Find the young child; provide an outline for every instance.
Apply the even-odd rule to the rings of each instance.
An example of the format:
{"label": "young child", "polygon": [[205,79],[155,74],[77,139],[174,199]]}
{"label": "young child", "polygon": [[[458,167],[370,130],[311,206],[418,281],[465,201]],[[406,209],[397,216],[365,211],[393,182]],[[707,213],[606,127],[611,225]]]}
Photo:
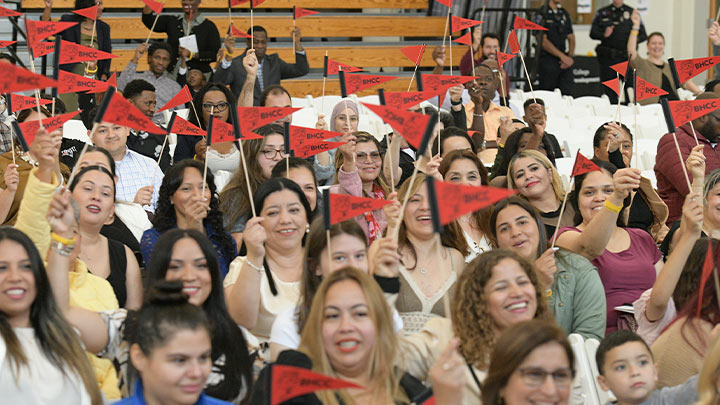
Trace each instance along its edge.
{"label": "young child", "polygon": [[697,376],[693,376],[683,384],[673,387],[666,387],[659,390],[655,389],[657,378],[657,367],[654,363],[652,353],[644,340],[633,332],[625,330],[618,330],[607,335],[600,344],[596,353],[596,360],[599,373],[598,382],[605,391],[612,391],[617,399],[614,404],[622,405],[637,404],[650,405],[691,404],[698,400],[697,387]]}

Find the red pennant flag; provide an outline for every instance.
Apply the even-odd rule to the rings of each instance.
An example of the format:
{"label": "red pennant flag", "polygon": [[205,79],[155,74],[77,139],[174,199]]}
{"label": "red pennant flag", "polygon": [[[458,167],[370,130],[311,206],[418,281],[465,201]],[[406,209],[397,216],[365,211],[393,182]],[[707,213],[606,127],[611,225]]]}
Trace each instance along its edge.
{"label": "red pennant flag", "polygon": [[[213,122],[212,134],[212,138],[211,143],[231,142],[236,140],[234,134],[234,130],[232,124],[218,120],[214,119]],[[262,136],[252,132],[248,130],[243,130],[242,136],[241,140],[259,139],[263,139]]]}
{"label": "red pennant flag", "polygon": [[249,34],[248,34],[245,32],[238,29],[233,25],[232,27],[231,25],[231,32],[233,37],[242,38],[251,38],[253,37]]}
{"label": "red pennant flag", "polygon": [[313,156],[320,153],[334,149],[344,144],[344,142],[311,141],[304,142],[306,143],[291,147],[296,158],[305,158]]}
{"label": "red pennant flag", "polygon": [[100,91],[104,91],[109,87],[107,83],[75,74],[60,69],[58,79],[58,94],[81,92],[89,90]]}
{"label": "red pennant flag", "polygon": [[[42,119],[43,126],[49,133],[57,129],[62,128],[63,124],[71,119],[81,112],[81,110]],[[38,120],[30,120],[19,124],[27,143],[31,144],[39,128]]]}
{"label": "red pennant flag", "polygon": [[328,59],[328,70],[327,75],[336,74],[341,70],[344,72],[362,72],[363,69],[356,67],[344,64],[330,59]]}
{"label": "red pennant flag", "polygon": [[387,123],[397,132],[401,134],[413,147],[418,148],[426,129],[430,116],[385,106],[371,104],[361,103],[384,120]]}
{"label": "red pennant flag", "polygon": [[619,86],[619,80],[617,77],[613,79],[601,83],[611,89],[619,96],[620,91]]}
{"label": "red pennant flag", "polygon": [[[266,125],[295,112],[302,108],[284,107],[237,107],[238,117],[243,133],[248,132],[245,130],[251,130]],[[243,140],[247,137],[243,136]]]}
{"label": "red pennant flag", "polygon": [[4,41],[0,41],[0,48],[3,48],[16,43],[18,41],[6,41],[2,40]]}
{"label": "red pennant flag", "polygon": [[511,53],[515,54],[521,52],[521,50],[517,36],[515,30],[511,31],[511,32],[508,37],[508,44],[511,51]]}
{"label": "red pennant flag", "polygon": [[708,239],[708,244],[705,258],[702,269],[698,295],[699,299],[698,298],[697,312],[697,316],[700,317],[702,306],[704,301],[703,297],[705,284],[715,269],[715,265],[713,255],[712,240]]}
{"label": "red pennant flag", "polygon": [[164,134],[166,131],[156,126],[145,114],[140,111],[121,95],[114,93],[110,101],[105,114],[102,120],[108,122],[129,127],[136,130],[145,131],[151,134]]}
{"label": "red pennant flag", "polygon": [[472,45],[472,39],[469,31],[462,36],[458,38],[453,40],[454,42],[470,46]]}
{"label": "red pennant flag", "polygon": [[160,14],[162,11],[164,7],[164,3],[155,1],[153,0],[142,0],[146,5],[152,9],[152,11],[156,13],[156,14]]}
{"label": "red pennant flag", "polygon": [[618,63],[614,65],[610,66],[610,68],[617,72],[620,76],[624,77],[627,72],[628,62],[629,61],[625,61],[625,62]]}
{"label": "red pennant flag", "polygon": [[18,92],[28,90],[39,89],[51,87],[55,87],[59,84],[54,80],[45,76],[36,74],[16,65],[6,64],[3,67],[3,72],[0,76],[0,93],[7,93]]}
{"label": "red pennant flag", "polygon": [[158,112],[173,108],[180,105],[192,101],[192,96],[187,85],[185,85],[176,95],[157,111]]}
{"label": "red pennant flag", "polygon": [[206,132],[200,128],[179,116],[176,117],[170,132],[180,135],[185,135],[206,136]]}
{"label": "red pennant flag", "polygon": [[435,92],[429,91],[417,91],[413,92],[385,92],[385,105],[402,110],[406,110],[416,105],[437,95]]}
{"label": "red pennant flag", "polygon": [[451,18],[451,32],[455,32],[463,30],[483,23],[483,21],[481,21],[457,17],[453,15]]}
{"label": "red pennant flag", "polygon": [[33,57],[38,58],[44,56],[53,52],[54,50],[54,42],[46,41],[42,41],[35,43],[32,47]]}
{"label": "red pennant flag", "polygon": [[374,75],[349,73],[345,75],[347,94],[353,94],[363,90],[389,81],[398,78],[395,76]]}
{"label": "red pennant flag", "polygon": [[426,44],[421,44],[423,45],[409,46],[401,48],[401,50],[405,56],[409,58],[413,63],[417,65],[420,61],[424,53],[426,48]]}
{"label": "red pennant flag", "polygon": [[247,3],[251,0],[231,0],[230,3],[231,7],[234,7],[244,3]]}
{"label": "red pennant flag", "polygon": [[106,87],[102,87],[95,90],[87,91],[86,94],[90,94],[94,93],[103,92],[109,87],[112,87],[117,88],[117,72],[113,72],[113,74],[104,82],[107,86]]}
{"label": "red pennant flag", "polygon": [[95,5],[90,7],[78,10],[73,10],[72,12],[79,15],[83,16],[92,20],[96,20],[97,17],[98,5]]}
{"label": "red pennant flag", "polygon": [[548,29],[530,21],[521,17],[516,16],[514,22],[513,30],[514,29],[540,30],[547,31]]}
{"label": "red pennant flag", "polygon": [[[35,97],[30,97],[22,95],[16,94],[11,94],[11,102],[14,113],[20,111],[30,108],[36,108],[37,104],[37,101]],[[40,106],[44,105],[51,104],[52,100],[40,99]]]}
{"label": "red pennant flag", "polygon": [[6,17],[17,16],[21,16],[22,14],[16,11],[8,9],[4,7],[0,7],[0,17]]}
{"label": "red pennant flag", "polygon": [[271,405],[277,405],[290,399],[317,391],[322,390],[331,390],[345,388],[363,388],[353,383],[331,377],[303,368],[278,364],[272,364],[272,376]]}
{"label": "red pennant flag", "polygon": [[676,60],[675,63],[680,83],[676,83],[678,86],[690,79],[720,63],[720,56],[712,56],[714,57],[693,58],[695,59]]}
{"label": "red pennant flag", "polygon": [[393,201],[388,200],[368,198],[336,193],[330,193],[330,220],[332,225],[363,214],[375,210],[380,209],[384,206],[389,204]]}
{"label": "red pennant flag", "polygon": [[470,186],[441,181],[434,181],[440,214],[440,220],[443,225],[447,224],[467,213],[477,211],[508,197],[516,193],[516,191],[505,188],[499,188],[484,186]]}
{"label": "red pennant flag", "polygon": [[319,13],[316,11],[310,10],[297,7],[294,7],[294,18],[297,19],[308,16],[313,15]]}
{"label": "red pennant flag", "polygon": [[500,68],[501,67],[502,67],[504,63],[505,63],[515,57],[517,55],[504,53],[503,52],[497,51],[497,60]]}
{"label": "red pennant flag", "polygon": [[291,149],[296,150],[297,147],[306,143],[313,142],[319,142],[328,139],[340,136],[343,134],[339,132],[329,131],[319,129],[295,126],[290,125],[290,139]]}
{"label": "red pennant flag", "polygon": [[636,93],[637,101],[644,100],[648,98],[669,94],[667,92],[656,86],[639,77],[636,77],[637,83]]}
{"label": "red pennant flag", "polygon": [[571,174],[571,177],[573,177],[587,173],[593,171],[600,171],[601,169],[593,162],[580,153],[580,151],[578,150]]}
{"label": "red pennant flag", "polygon": [[[114,58],[118,56],[102,51],[98,50],[71,42],[62,40],[61,47],[62,51],[60,57],[60,63],[63,64],[75,63],[94,60],[101,60]],[[51,43],[53,46],[54,51],[54,43]]]}
{"label": "red pennant flag", "polygon": [[670,101],[669,102],[669,106],[676,128],[688,122],[696,119],[714,111],[720,108],[720,99],[706,99],[704,100]]}
{"label": "red pennant flag", "polygon": [[452,76],[446,75],[422,74],[423,90],[432,92],[436,95],[440,95],[444,98],[446,91],[451,87],[463,84],[473,80],[474,76]]}
{"label": "red pennant flag", "polygon": [[448,7],[452,7],[452,0],[435,0],[438,2]]}
{"label": "red pennant flag", "polygon": [[38,42],[55,34],[63,31],[78,24],[77,22],[44,21],[37,21],[26,19],[26,30],[28,43],[32,48]]}

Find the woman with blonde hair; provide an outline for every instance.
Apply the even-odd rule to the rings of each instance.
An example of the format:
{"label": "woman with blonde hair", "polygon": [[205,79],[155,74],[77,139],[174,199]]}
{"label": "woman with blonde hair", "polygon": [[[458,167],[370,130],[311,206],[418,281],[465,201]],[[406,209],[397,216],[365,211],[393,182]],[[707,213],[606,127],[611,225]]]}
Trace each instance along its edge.
{"label": "woman with blonde hair", "polygon": [[698,378],[698,394],[699,400],[694,405],[720,405],[720,339],[716,339],[709,350],[701,372]]}
{"label": "woman with blonde hair", "polygon": [[[316,404],[408,404],[417,402],[425,391],[424,386],[416,379],[395,367],[394,361],[398,355],[398,337],[393,328],[391,311],[379,286],[368,274],[355,268],[347,267],[336,271],[325,277],[315,294],[302,336],[299,351],[288,350],[280,354],[278,363],[312,368],[313,371],[352,382],[364,388],[320,391],[305,397],[299,403]],[[270,368],[266,368],[260,375],[250,403],[260,403],[271,394],[265,390],[271,377]]]}
{"label": "woman with blonde hair", "polygon": [[246,160],[247,172],[251,190],[248,190],[245,171],[242,165],[239,166],[227,184],[219,194],[220,210],[224,216],[224,224],[227,231],[231,233],[239,250],[242,244],[242,236],[247,221],[252,215],[250,196],[255,194],[260,184],[271,177],[272,170],[279,161],[285,158],[284,149],[284,130],[280,125],[270,124],[255,130],[257,134],[262,135],[264,139],[253,139],[243,142],[243,152]]}
{"label": "woman with blonde hair", "polygon": [[540,285],[533,265],[515,253],[500,248],[482,254],[467,265],[457,282],[454,296],[450,302],[451,319],[438,318],[428,321],[421,333],[409,337],[402,343],[404,367],[413,376],[423,381],[427,378],[430,366],[434,363],[453,337],[459,340],[459,351],[466,363],[466,381],[464,385],[462,405],[480,404],[482,389],[490,364],[491,355],[501,334],[510,327],[520,322],[536,319],[552,321],[552,314],[546,303],[543,289]]}
{"label": "woman with blonde hair", "polygon": [[[468,249],[466,241],[456,223],[449,224],[441,235],[441,249],[437,246],[432,224],[425,174],[418,174],[414,182],[406,181],[398,192],[399,202],[409,195],[408,202],[404,212],[400,214],[400,205],[397,201],[386,211],[399,228],[397,232],[400,261],[399,269],[400,287],[396,307],[404,321],[404,332],[408,334],[420,331],[428,320],[434,317],[447,317],[442,302],[445,296],[450,296],[453,286],[462,270]],[[396,231],[389,226],[387,235],[394,235]],[[371,253],[376,250],[371,246]]]}
{"label": "woman with blonde hair", "polygon": [[[516,154],[511,160],[507,171],[508,188],[517,190],[520,195],[529,201],[532,206],[538,210],[545,226],[548,237],[552,236],[555,232],[565,194],[565,190],[561,179],[556,169],[545,155],[535,150],[525,150]],[[559,226],[572,226],[575,211],[570,204],[566,204]]]}
{"label": "woman with blonde hair", "polygon": [[[349,134],[345,134],[342,139],[346,143],[338,148],[339,152],[335,158],[335,165],[338,169],[335,178],[335,185],[330,188],[331,192],[383,200],[390,193],[390,189],[382,174],[383,158],[380,144],[374,136],[366,132],[356,132]],[[362,228],[370,243],[382,235],[388,223],[383,209],[377,209],[354,218]]]}

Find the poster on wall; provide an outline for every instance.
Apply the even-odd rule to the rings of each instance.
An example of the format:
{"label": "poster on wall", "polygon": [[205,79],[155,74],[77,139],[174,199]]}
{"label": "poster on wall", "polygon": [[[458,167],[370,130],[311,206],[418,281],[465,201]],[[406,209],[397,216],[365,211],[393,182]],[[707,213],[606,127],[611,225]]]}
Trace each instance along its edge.
{"label": "poster on wall", "polygon": [[646,17],[648,12],[650,1],[648,0],[637,0],[637,8],[642,18]]}
{"label": "poster on wall", "polygon": [[577,3],[577,13],[592,13],[592,0],[578,0]]}

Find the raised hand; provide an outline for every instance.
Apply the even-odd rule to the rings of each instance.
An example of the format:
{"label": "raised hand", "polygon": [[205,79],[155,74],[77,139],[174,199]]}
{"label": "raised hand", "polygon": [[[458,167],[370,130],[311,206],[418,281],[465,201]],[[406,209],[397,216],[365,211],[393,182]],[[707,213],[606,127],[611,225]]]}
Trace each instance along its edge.
{"label": "raised hand", "polygon": [[720,46],[720,25],[717,21],[713,21],[709,29],[708,30],[708,38],[712,41],[713,45],[718,46]]}
{"label": "raised hand", "polygon": [[458,351],[459,343],[459,339],[453,338],[431,368],[429,374],[433,389],[436,404],[441,405],[452,405],[462,403],[463,386],[466,384],[466,363]]}
{"label": "raised hand", "polygon": [[370,260],[370,265],[371,273],[382,277],[393,278],[400,276],[398,268],[400,261],[400,256],[398,252],[398,244],[389,236],[377,239],[374,243],[373,254]]}
{"label": "raised hand", "polygon": [[695,183],[696,179],[699,181],[699,184],[703,184],[705,174],[706,166],[705,157],[703,151],[704,146],[701,144],[695,146],[692,150],[686,161],[686,165],[688,172],[693,178],[693,183]]}
{"label": "raised hand", "polygon": [[445,46],[438,46],[433,50],[432,55],[432,57],[438,67],[444,67],[445,63],[446,53]]}
{"label": "raised hand", "polygon": [[549,248],[535,261],[535,265],[537,270],[537,274],[541,283],[546,289],[550,287],[554,280],[554,276],[557,271],[557,268],[554,256],[556,250]]}
{"label": "raised hand", "polygon": [[145,186],[139,189],[138,190],[135,197],[133,202],[138,204],[142,206],[151,205],[154,188],[151,184],[150,186]]}
{"label": "raised hand", "polygon": [[243,59],[243,66],[248,76],[256,77],[259,65],[254,49],[248,49],[246,55]]}
{"label": "raised hand", "polygon": [[640,184],[641,173],[639,169],[633,168],[624,168],[616,171],[613,177],[614,186],[613,197],[616,199],[621,201],[628,197],[631,190],[639,188]]}
{"label": "raised hand", "polygon": [[686,197],[682,209],[681,228],[682,226],[682,235],[692,235],[699,237],[701,233],[704,215],[703,208],[703,199],[701,193],[697,192],[691,192]]}
{"label": "raised hand", "polygon": [[73,237],[75,221],[75,213],[71,201],[71,194],[68,189],[63,188],[54,195],[50,203],[47,214],[47,218],[52,231],[65,238],[70,239]]}
{"label": "raised hand", "polygon": [[19,165],[15,164],[9,164],[6,168],[4,175],[4,181],[6,186],[6,190],[13,192],[17,191],[17,189],[19,182],[19,174],[17,169]]}
{"label": "raised hand", "polygon": [[265,255],[265,248],[264,244],[267,238],[267,234],[262,224],[264,217],[252,217],[247,221],[243,235],[243,240],[247,250],[247,254],[246,258],[252,263],[257,266],[259,266],[263,263]]}

